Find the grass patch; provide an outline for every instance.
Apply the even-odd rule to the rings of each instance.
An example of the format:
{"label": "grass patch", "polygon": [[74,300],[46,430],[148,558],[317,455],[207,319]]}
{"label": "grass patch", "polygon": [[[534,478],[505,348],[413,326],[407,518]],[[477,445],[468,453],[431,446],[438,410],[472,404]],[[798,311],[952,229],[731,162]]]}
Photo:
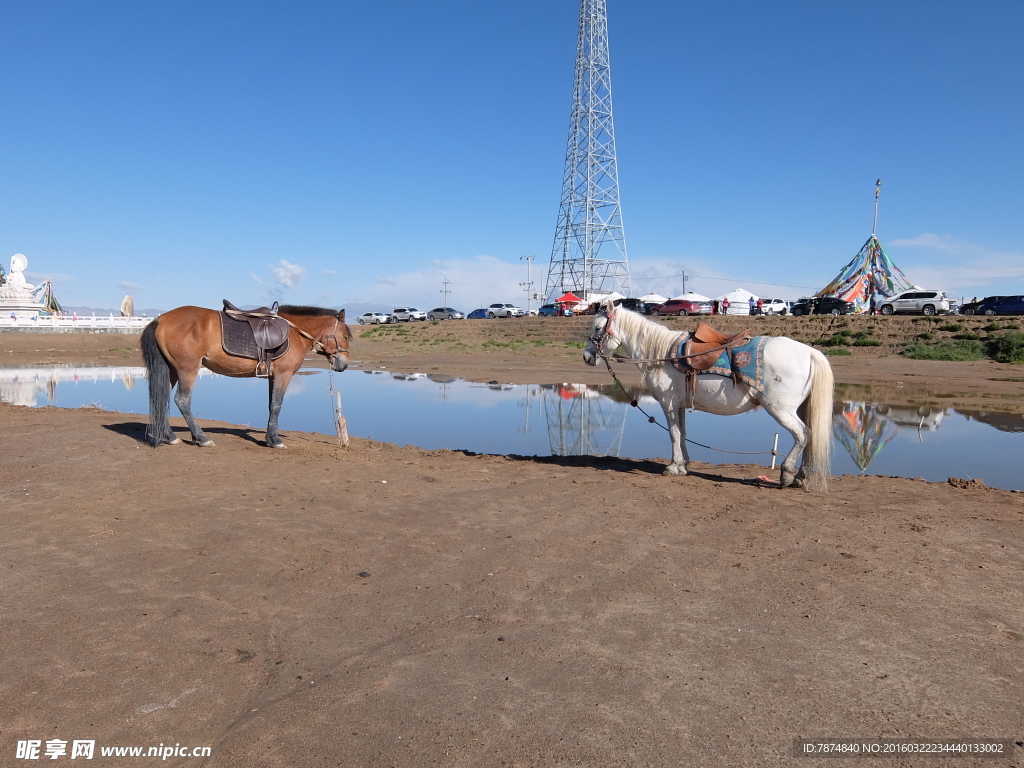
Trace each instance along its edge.
{"label": "grass patch", "polygon": [[930,332],[926,332],[917,335],[916,339],[923,341],[928,341],[933,339],[934,335]]}
{"label": "grass patch", "polygon": [[877,347],[882,346],[882,342],[878,340],[867,338],[857,338],[852,343],[853,346],[858,347]]}
{"label": "grass patch", "polygon": [[569,341],[565,342],[565,346],[571,348],[582,349],[586,343],[582,341]]}
{"label": "grass patch", "polygon": [[944,341],[933,344],[918,342],[911,343],[903,352],[903,356],[911,359],[922,360],[957,361],[969,361],[985,359],[985,350],[977,340],[955,340],[953,341]]}
{"label": "grass patch", "polygon": [[851,356],[852,352],[848,349],[844,347],[830,347],[821,351],[827,356]]}
{"label": "grass patch", "polygon": [[976,341],[982,338],[977,334],[971,333],[967,333],[960,333],[954,334],[952,338],[955,340],[966,341]]}
{"label": "grass patch", "polygon": [[942,331],[955,332],[960,331],[964,329],[963,325],[959,323],[947,323],[940,326],[936,330]]}
{"label": "grass patch", "polygon": [[1024,364],[1024,333],[1011,332],[1000,338],[989,341],[986,345],[989,356],[998,362],[1016,364]]}

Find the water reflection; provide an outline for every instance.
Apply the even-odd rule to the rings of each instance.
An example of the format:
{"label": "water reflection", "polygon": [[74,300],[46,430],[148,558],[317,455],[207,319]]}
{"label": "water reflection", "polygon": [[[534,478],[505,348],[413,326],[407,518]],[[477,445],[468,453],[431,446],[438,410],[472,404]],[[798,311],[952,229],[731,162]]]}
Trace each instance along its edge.
{"label": "water reflection", "polygon": [[[307,369],[291,384],[281,416],[281,429],[332,434],[335,430],[338,403],[342,402],[350,435],[431,449],[442,448],[499,454],[614,455],[636,458],[667,458],[669,437],[628,404],[633,400],[663,423],[660,406],[641,391],[606,385],[513,385],[497,382],[475,384],[441,374],[352,371],[339,375],[320,369]],[[942,481],[949,477],[976,477],[995,487],[1021,488],[1019,466],[1024,440],[1024,415],[878,402],[863,397],[836,403],[833,431],[837,446],[834,472],[908,476]],[[148,387],[135,385],[146,375],[142,368],[79,366],[0,368],[0,401],[21,405],[71,407],[95,405],[111,410],[146,413]],[[689,438],[725,451],[763,451],[763,456],[734,456],[691,444],[691,458],[711,463],[738,461],[768,463],[774,433],[780,433],[779,451],[786,453],[793,440],[762,410],[728,418],[699,413],[687,415]],[[203,371],[204,379],[196,388],[193,404],[197,417],[262,428],[266,421],[266,381],[251,379],[229,379]],[[902,391],[899,397],[912,400],[912,393]]]}
{"label": "water reflection", "polygon": [[925,406],[918,407],[903,405],[897,406],[859,401],[847,401],[836,404],[837,412],[834,417],[833,432],[836,438],[844,447],[863,473],[879,454],[897,435],[902,427],[916,430],[920,439],[922,431],[932,431],[938,429],[947,413],[947,409],[936,409]]}

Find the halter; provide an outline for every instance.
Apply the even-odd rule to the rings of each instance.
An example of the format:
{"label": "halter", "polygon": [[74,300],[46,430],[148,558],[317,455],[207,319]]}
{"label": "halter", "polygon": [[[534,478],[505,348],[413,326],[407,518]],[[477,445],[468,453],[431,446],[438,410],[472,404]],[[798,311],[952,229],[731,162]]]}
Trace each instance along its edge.
{"label": "halter", "polygon": [[614,314],[606,314],[606,322],[601,331],[591,335],[588,339],[595,347],[598,356],[607,361],[606,355],[602,352],[602,346],[609,336]]}
{"label": "halter", "polygon": [[335,316],[335,326],[332,333],[323,337],[324,340],[333,339],[336,347],[336,352],[332,353],[328,352],[322,342],[294,324],[286,318],[284,318],[291,328],[292,328],[303,337],[311,341],[311,350],[327,357],[331,357],[335,354],[343,353],[348,354],[349,350],[348,347],[343,348],[338,341],[336,334],[340,326],[340,320]]}

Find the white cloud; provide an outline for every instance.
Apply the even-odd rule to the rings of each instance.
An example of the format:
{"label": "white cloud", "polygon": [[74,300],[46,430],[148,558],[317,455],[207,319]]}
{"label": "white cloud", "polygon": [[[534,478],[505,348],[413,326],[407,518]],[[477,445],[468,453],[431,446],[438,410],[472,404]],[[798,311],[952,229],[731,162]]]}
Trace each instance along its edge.
{"label": "white cloud", "polygon": [[914,247],[931,249],[946,253],[958,253],[968,250],[976,249],[977,247],[957,240],[951,235],[939,235],[931,233],[923,233],[913,238],[893,240],[888,244],[892,247]]}
{"label": "white cloud", "polygon": [[984,292],[995,291],[1016,292],[1024,282],[1024,254],[995,251],[985,246],[959,240],[951,235],[938,235],[931,233],[923,233],[915,237],[890,241],[891,249],[923,249],[933,253],[924,260],[917,261],[912,254],[895,254],[890,249],[890,255],[904,273],[917,285],[945,290],[953,295],[973,293],[975,288],[985,288]]}
{"label": "white cloud", "polygon": [[306,271],[306,268],[299,265],[293,264],[284,259],[280,259],[278,266],[271,267],[271,272],[276,282],[286,288],[296,290],[300,287]]}

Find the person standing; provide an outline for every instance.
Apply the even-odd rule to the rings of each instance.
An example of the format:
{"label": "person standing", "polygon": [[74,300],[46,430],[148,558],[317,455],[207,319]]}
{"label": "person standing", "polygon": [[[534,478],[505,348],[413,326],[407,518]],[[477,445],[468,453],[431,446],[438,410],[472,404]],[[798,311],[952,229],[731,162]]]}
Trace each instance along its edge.
{"label": "person standing", "polygon": [[764,303],[762,298],[758,298],[756,304],[756,315],[762,315],[763,311]]}
{"label": "person standing", "polygon": [[729,312],[730,303],[727,297],[721,300],[722,314],[727,315]]}
{"label": "person standing", "polygon": [[755,315],[756,303],[755,299],[752,295],[748,300],[749,314],[751,316]]}

